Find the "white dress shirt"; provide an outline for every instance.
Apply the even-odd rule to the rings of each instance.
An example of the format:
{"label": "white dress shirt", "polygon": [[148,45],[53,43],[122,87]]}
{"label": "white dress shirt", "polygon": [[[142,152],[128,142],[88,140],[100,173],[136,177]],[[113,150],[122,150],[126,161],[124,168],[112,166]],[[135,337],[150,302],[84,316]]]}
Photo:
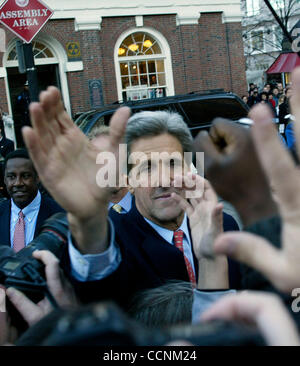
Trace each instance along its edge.
{"label": "white dress shirt", "polygon": [[[109,219],[111,236],[109,248],[104,252],[100,254],[86,255],[81,254],[73,245],[71,235],[69,235],[68,245],[72,274],[74,278],[80,281],[89,281],[100,280],[108,276],[117,269],[122,259],[119,247],[115,241],[115,232],[113,222]],[[183,231],[184,233],[183,245],[184,253],[189,260],[195,273],[194,262],[192,253],[191,242],[188,227],[186,213],[185,215],[182,224],[179,229]],[[171,245],[173,245],[173,238],[174,232],[170,230],[163,228],[144,218],[154,229],[155,231]]]}
{"label": "white dress shirt", "polygon": [[[181,229],[184,233],[183,240],[183,250],[184,254],[187,258],[192,266],[195,276],[196,277],[195,271],[194,262],[192,251],[192,243],[190,237],[189,229],[188,228],[187,216],[185,213],[183,221],[181,225],[176,231]],[[164,239],[169,243],[169,244],[174,245],[173,239],[174,233],[174,231],[170,230],[167,229],[160,226],[145,218],[144,218],[149,225]]]}
{"label": "white dress shirt", "polygon": [[[25,223],[25,245],[27,245],[33,240],[36,226],[37,219],[40,207],[41,201],[41,195],[39,191],[36,196],[30,204],[25,207],[22,211],[25,217],[24,219]],[[21,209],[15,205],[15,204],[11,198],[11,206],[10,229],[10,235],[11,247],[13,247],[13,241],[15,226],[18,220],[18,216]]]}
{"label": "white dress shirt", "polygon": [[[132,206],[132,197],[133,197],[131,193],[129,192],[127,192],[127,193],[118,203],[122,208],[121,214],[124,214],[130,211]],[[114,203],[110,202],[109,201],[108,209],[109,209],[115,205]]]}

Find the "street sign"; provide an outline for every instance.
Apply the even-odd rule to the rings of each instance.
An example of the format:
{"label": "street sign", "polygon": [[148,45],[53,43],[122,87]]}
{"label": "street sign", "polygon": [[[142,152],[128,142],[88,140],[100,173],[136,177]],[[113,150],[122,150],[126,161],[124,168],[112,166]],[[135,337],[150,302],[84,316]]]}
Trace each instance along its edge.
{"label": "street sign", "polygon": [[53,15],[53,11],[49,8],[40,0],[6,0],[0,8],[0,22],[8,28],[26,43],[30,43],[32,40],[41,29],[45,25],[49,18]]}

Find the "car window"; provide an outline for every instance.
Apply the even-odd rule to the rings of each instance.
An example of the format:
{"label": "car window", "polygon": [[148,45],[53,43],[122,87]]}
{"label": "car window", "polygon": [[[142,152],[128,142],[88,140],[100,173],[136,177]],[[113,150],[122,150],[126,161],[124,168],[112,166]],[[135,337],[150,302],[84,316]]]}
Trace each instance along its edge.
{"label": "car window", "polygon": [[237,120],[248,115],[247,106],[245,106],[237,100],[232,98],[218,98],[210,99],[206,98],[205,100],[199,100],[187,101],[179,102],[189,120],[187,123],[191,126],[206,124],[210,123],[213,119],[217,117],[221,117],[233,120]]}

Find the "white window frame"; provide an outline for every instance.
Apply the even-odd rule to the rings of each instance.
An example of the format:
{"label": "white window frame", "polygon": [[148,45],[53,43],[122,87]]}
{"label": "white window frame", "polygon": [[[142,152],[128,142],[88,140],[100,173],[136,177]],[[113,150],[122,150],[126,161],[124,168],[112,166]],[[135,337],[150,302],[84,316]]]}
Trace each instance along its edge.
{"label": "white window frame", "polygon": [[[63,99],[65,107],[71,117],[71,108],[67,75],[66,76],[68,62],[67,55],[63,47],[57,40],[52,37],[45,35],[36,37],[36,41],[41,43],[48,47],[54,56],[55,57],[47,58],[35,58],[34,60],[36,65],[58,64],[60,78],[60,82],[62,94]],[[4,69],[11,67],[18,67],[18,61],[16,60],[14,61],[8,60],[8,56],[14,47],[16,43],[16,37],[10,41],[6,51],[3,56],[3,67]],[[9,114],[12,115],[12,108],[10,99],[10,95],[7,74],[5,69],[4,76],[7,99]]]}
{"label": "white window frame", "polygon": [[[174,95],[174,84],[172,66],[171,57],[171,53],[169,45],[167,41],[163,35],[157,31],[151,28],[145,27],[138,27],[129,29],[121,34],[118,39],[115,45],[114,54],[114,58],[116,79],[118,96],[119,102],[123,101],[122,90],[121,76],[120,67],[120,63],[125,62],[131,61],[132,62],[137,61],[152,60],[150,59],[164,60],[164,65],[166,84],[165,90],[166,92],[166,96]],[[147,33],[151,35],[158,43],[161,50],[161,54],[133,56],[125,56],[119,57],[118,52],[119,48],[124,40],[130,35],[137,32],[142,33]]]}

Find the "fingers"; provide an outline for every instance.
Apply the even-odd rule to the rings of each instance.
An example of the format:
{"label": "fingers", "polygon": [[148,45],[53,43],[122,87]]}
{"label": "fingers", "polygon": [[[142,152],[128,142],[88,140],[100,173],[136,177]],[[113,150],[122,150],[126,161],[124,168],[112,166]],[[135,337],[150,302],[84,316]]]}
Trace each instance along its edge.
{"label": "fingers", "polygon": [[41,261],[45,264],[45,269],[47,284],[50,291],[60,306],[67,306],[76,304],[76,299],[72,287],[69,283],[66,278],[64,278],[61,269],[60,271],[59,261],[55,255],[49,251],[45,250],[40,251],[33,251],[33,257]]}
{"label": "fingers", "polygon": [[26,322],[31,326],[32,325],[40,319],[43,315],[40,310],[39,307],[30,300],[21,292],[13,288],[8,288],[6,292],[7,295],[9,299],[15,307],[23,317]]}
{"label": "fingers", "polygon": [[130,108],[126,107],[121,107],[114,113],[110,121],[110,129],[109,133],[111,142],[113,148],[116,149],[118,148],[120,143],[121,143],[124,136],[127,123],[128,120],[130,116],[131,112]]}
{"label": "fingers", "polygon": [[237,322],[243,324],[245,323],[255,325],[265,338],[267,344],[271,346],[283,346],[285,345],[296,346],[300,344],[299,339],[295,325],[278,297],[268,294],[248,291],[234,295],[225,296],[218,301],[202,314],[201,321],[206,322],[218,319]]}
{"label": "fingers", "polygon": [[228,232],[219,236],[214,243],[214,250],[216,254],[223,254],[228,256],[251,267],[260,272],[272,282],[277,287],[281,285],[280,276],[284,268],[284,259],[280,251],[276,249],[266,240],[259,236],[243,232]]}
{"label": "fingers", "polygon": [[209,166],[212,161],[219,161],[222,157],[222,156],[218,149],[211,138],[207,131],[201,131],[196,137],[193,144],[194,150],[196,152],[204,152],[205,156],[205,165]]}
{"label": "fingers", "polygon": [[299,210],[299,205],[300,203],[296,198],[295,192],[298,190],[300,182],[298,176],[298,171],[294,168],[294,164],[290,156],[279,139],[276,129],[272,120],[272,113],[268,107],[260,104],[256,106],[251,110],[250,115],[254,122],[252,128],[252,132],[257,151],[262,164],[272,186],[275,189],[281,211],[283,215],[286,213],[290,214],[294,209]]}
{"label": "fingers", "polygon": [[214,208],[212,214],[212,222],[216,231],[220,233],[223,232],[223,205],[222,203],[218,203]]}
{"label": "fingers", "polygon": [[175,200],[182,210],[186,212],[189,218],[191,216],[194,211],[194,208],[190,205],[186,199],[173,192],[171,195],[174,200]]}
{"label": "fingers", "polygon": [[48,160],[47,157],[47,151],[45,151],[44,146],[43,148],[42,142],[36,132],[30,127],[27,126],[22,128],[22,132],[23,138],[29,152],[29,154],[40,176],[44,169],[47,165]]}
{"label": "fingers", "polygon": [[[41,104],[43,108],[45,115],[46,116],[48,120],[54,119],[57,115],[63,112],[64,110],[63,104],[61,100],[61,95],[59,91],[56,87],[50,86],[49,86],[46,91],[41,92],[39,98]],[[53,109],[53,105],[57,105],[56,109]]]}
{"label": "fingers", "polygon": [[47,153],[49,149],[53,145],[55,138],[51,130],[51,120],[47,118],[41,103],[40,103],[35,102],[30,104],[29,108],[31,119],[32,125],[34,130],[38,136],[42,143],[41,146],[44,152]]}
{"label": "fingers", "polygon": [[209,132],[210,137],[216,146],[219,146],[220,150],[221,150],[228,145],[230,145],[234,142],[238,143],[241,139],[241,135],[245,132],[242,127],[231,121],[226,119],[220,118],[215,118],[212,123],[212,126]]}
{"label": "fingers", "polygon": [[33,253],[33,257],[41,261],[45,264],[45,270],[47,282],[50,292],[55,296],[57,292],[61,292],[63,291],[61,283],[60,274],[59,260],[54,255],[54,254],[49,251],[45,250],[41,250],[43,251],[36,251]]}
{"label": "fingers", "polygon": [[[201,176],[191,172],[188,172],[187,175],[183,175],[175,176],[174,179],[174,184],[173,182],[174,187],[181,187],[186,190],[189,191],[197,191],[197,194],[193,197],[201,197],[206,186],[208,185],[205,185],[206,180],[202,177]],[[187,198],[193,198],[191,197],[193,196],[189,197]]]}

